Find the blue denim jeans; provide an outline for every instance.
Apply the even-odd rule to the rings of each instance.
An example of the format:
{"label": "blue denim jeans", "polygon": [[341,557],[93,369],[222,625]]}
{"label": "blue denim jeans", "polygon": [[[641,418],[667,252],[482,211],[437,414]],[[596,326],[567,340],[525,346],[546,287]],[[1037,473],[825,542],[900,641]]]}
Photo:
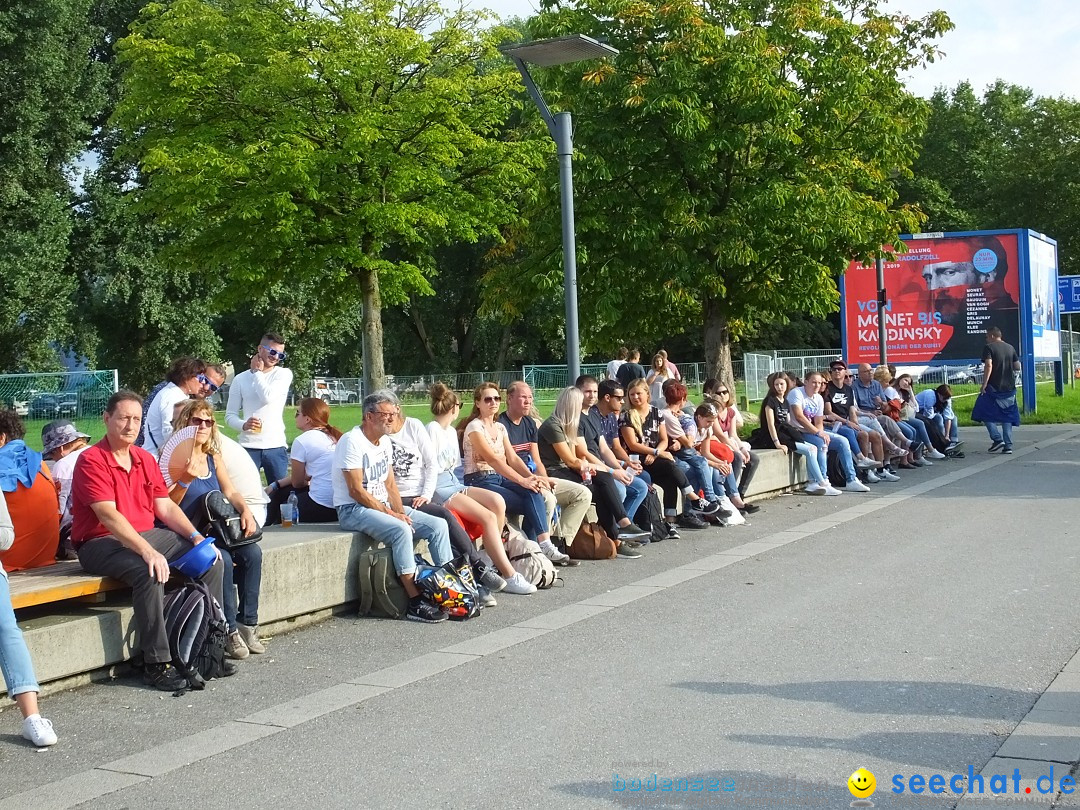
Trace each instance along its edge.
{"label": "blue denim jeans", "polygon": [[507,514],[522,515],[524,533],[531,539],[535,541],[540,534],[550,533],[550,528],[545,501],[539,493],[533,492],[505,479],[501,475],[494,473],[473,473],[466,476],[465,482],[467,486],[474,486],[498,493],[505,501]]}
{"label": "blue denim jeans", "polygon": [[843,425],[838,423],[832,423],[828,429],[832,433],[834,437],[841,437],[846,440],[852,453],[857,456],[862,453],[858,442],[857,433],[854,429],[847,425]]}
{"label": "blue denim jeans", "polygon": [[1012,430],[1013,426],[1011,422],[995,423],[986,422],[985,424],[992,442],[1001,442],[1008,448],[1012,448]]}
{"label": "blue denim jeans", "polygon": [[675,454],[676,464],[684,473],[694,490],[703,492],[705,500],[711,502],[716,500],[718,496],[713,486],[711,470],[707,460],[695,450],[688,448],[683,448]]}
{"label": "blue denim jeans", "polygon": [[625,512],[632,519],[647,496],[650,485],[640,476],[635,476],[629,485],[624,485],[616,480],[615,484],[622,498]]}
{"label": "blue denim jeans", "polygon": [[245,448],[257,468],[261,468],[265,473],[267,481],[270,482],[284,478],[289,473],[289,459],[286,447],[268,448],[263,449]]}
{"label": "blue denim jeans", "polygon": [[0,667],[9,695],[13,697],[19,694],[40,691],[33,669],[29,653],[21,630],[17,625],[11,601],[9,584],[5,574],[0,574]]}
{"label": "blue denim jeans", "polygon": [[817,462],[817,449],[811,444],[804,442],[796,442],[795,447],[795,452],[804,457],[807,469],[809,483],[828,483]]}
{"label": "blue denim jeans", "polygon": [[910,419],[900,421],[900,425],[906,425],[914,431],[914,435],[916,440],[923,443],[924,449],[928,450],[933,449],[930,437],[925,424],[917,418],[913,417]]}
{"label": "blue denim jeans", "polygon": [[837,454],[847,482],[856,480],[856,472],[850,447],[846,441],[842,441],[832,440],[829,445],[828,452]]}
{"label": "blue denim jeans", "polygon": [[430,556],[434,565],[439,566],[449,561],[451,557],[448,527],[445,521],[405,506],[405,513],[412,521],[412,526],[381,511],[363,506],[357,503],[337,506],[339,523],[343,529],[365,534],[390,548],[396,570],[399,576],[414,574],[416,569],[414,545],[414,536],[427,539]]}
{"label": "blue denim jeans", "polygon": [[822,437],[803,432],[803,442],[809,445],[815,449],[817,467],[820,472],[823,479],[827,479],[827,453],[825,441]]}
{"label": "blue denim jeans", "polygon": [[230,632],[235,631],[237,622],[252,627],[258,625],[258,609],[261,584],[262,550],[259,543],[251,543],[236,548],[231,551],[219,545],[219,549],[224,564],[223,583],[223,611]]}

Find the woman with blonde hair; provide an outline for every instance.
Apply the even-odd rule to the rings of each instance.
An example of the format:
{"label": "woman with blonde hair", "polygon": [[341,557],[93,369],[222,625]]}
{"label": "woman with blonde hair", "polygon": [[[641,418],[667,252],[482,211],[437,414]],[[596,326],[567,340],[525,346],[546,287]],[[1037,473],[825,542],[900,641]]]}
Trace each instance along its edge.
{"label": "woman with blonde hair", "polygon": [[340,430],[330,424],[330,407],[325,401],[317,397],[308,397],[299,401],[295,414],[295,423],[301,434],[293,441],[290,453],[290,475],[272,482],[266,489],[278,511],[292,492],[296,492],[299,523],[337,523],[338,517],[333,505],[332,464],[336,445],[342,434]]}
{"label": "woman with blonde hair", "polygon": [[664,409],[666,405],[663,389],[664,383],[672,378],[669,373],[665,357],[659,353],[653,356],[650,369],[645,379],[649,387],[650,397],[650,404],[660,410]]}
{"label": "woman with blonde hair", "polygon": [[[201,532],[207,530],[204,503],[210,492],[219,491],[239,513],[244,536],[251,536],[258,528],[257,523],[241,493],[234,486],[223,461],[214,411],[207,400],[192,399],[186,403],[172,423],[174,432],[186,427],[196,427],[194,446],[183,473],[177,476],[169,490],[170,497]],[[223,610],[228,628],[227,654],[233,659],[243,659],[251,652],[257,653],[266,652],[257,635],[258,607],[261,584],[262,551],[258,542],[252,542],[229,550],[222,542],[218,546],[224,565],[223,588]]]}

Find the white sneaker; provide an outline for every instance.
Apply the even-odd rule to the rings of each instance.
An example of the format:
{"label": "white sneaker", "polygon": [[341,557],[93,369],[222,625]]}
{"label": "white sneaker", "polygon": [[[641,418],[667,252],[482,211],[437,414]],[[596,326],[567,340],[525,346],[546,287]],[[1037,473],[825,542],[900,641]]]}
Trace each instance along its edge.
{"label": "white sneaker", "polygon": [[878,462],[865,456],[859,460],[856,465],[860,469],[873,469],[879,466]]}
{"label": "white sneaker", "polygon": [[815,482],[811,482],[806,485],[804,492],[808,494],[821,494],[825,492],[826,487],[819,483]]}
{"label": "white sneaker", "polygon": [[51,722],[39,715],[33,715],[24,719],[22,730],[22,736],[37,747],[46,747],[56,744],[58,739]]}
{"label": "white sneaker", "polygon": [[882,479],[878,476],[881,474],[876,473],[872,470],[867,470],[865,474],[865,478],[866,482],[871,483],[879,483]]}
{"label": "white sneaker", "polygon": [[512,594],[527,595],[536,592],[537,587],[525,579],[521,573],[515,571],[515,574],[506,580],[506,586],[503,592]]}
{"label": "white sneaker", "polygon": [[926,453],[924,457],[935,460],[940,460],[946,458],[946,456],[935,448]]}
{"label": "white sneaker", "polygon": [[850,492],[871,492],[870,488],[856,478],[846,483],[843,489]]}
{"label": "white sneaker", "polygon": [[824,494],[828,496],[838,496],[842,494],[840,490],[835,488],[830,485],[826,485],[824,488]]}
{"label": "white sneaker", "polygon": [[888,470],[883,470],[878,474],[882,480],[893,482],[897,482],[901,480],[899,476],[892,472]]}
{"label": "white sneaker", "polygon": [[571,558],[568,555],[561,552],[549,541],[547,545],[541,546],[541,551],[553,564],[560,565],[569,562]]}

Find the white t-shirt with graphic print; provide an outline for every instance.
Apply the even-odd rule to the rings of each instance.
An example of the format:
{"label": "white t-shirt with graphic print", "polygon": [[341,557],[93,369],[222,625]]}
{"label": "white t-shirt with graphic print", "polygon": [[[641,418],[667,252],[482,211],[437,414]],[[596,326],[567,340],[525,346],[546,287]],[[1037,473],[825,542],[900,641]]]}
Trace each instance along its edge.
{"label": "white t-shirt with graphic print", "polygon": [[390,439],[384,435],[377,444],[371,443],[363,433],[361,426],[357,426],[342,436],[335,449],[332,471],[334,502],[335,507],[356,503],[349,493],[343,470],[363,470],[363,488],[374,498],[384,504],[389,505],[386,484],[391,469],[392,447]]}

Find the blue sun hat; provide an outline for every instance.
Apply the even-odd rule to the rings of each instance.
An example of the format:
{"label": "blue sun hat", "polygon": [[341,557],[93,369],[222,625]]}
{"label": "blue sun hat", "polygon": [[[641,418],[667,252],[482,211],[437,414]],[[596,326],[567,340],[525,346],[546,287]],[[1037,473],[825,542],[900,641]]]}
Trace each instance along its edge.
{"label": "blue sun hat", "polygon": [[191,579],[197,579],[207,572],[216,560],[215,541],[214,537],[207,537],[183,555],[170,563],[170,566]]}

